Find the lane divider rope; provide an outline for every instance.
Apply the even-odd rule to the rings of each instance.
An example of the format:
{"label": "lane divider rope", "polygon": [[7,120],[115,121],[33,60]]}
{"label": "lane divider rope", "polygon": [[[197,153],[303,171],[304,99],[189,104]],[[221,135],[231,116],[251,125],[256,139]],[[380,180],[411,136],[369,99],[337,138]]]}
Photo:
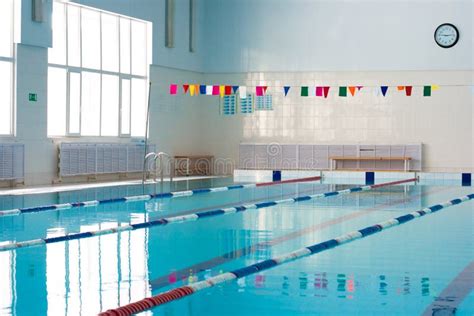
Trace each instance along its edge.
{"label": "lane divider rope", "polygon": [[182,191],[170,192],[155,194],[151,194],[125,197],[101,200],[94,200],[90,201],[69,203],[40,206],[0,211],[0,216],[15,216],[28,213],[35,213],[49,211],[67,210],[80,207],[94,207],[100,205],[121,202],[130,202],[147,201],[152,199],[167,198],[172,198],[195,195],[197,194],[210,193],[234,190],[276,185],[303,182],[308,182],[321,180],[321,176],[314,176],[316,177],[311,177],[270,182],[227,186],[223,187],[207,188]]}
{"label": "lane divider rope", "polygon": [[205,211],[184,215],[173,216],[150,221],[143,222],[94,231],[75,233],[61,236],[44,238],[5,244],[0,246],[0,251],[7,251],[22,248],[37,246],[47,244],[87,238],[109,234],[140,229],[169,224],[196,220],[208,217],[230,214],[241,212],[251,209],[257,209],[274,206],[281,204],[292,203],[333,196],[371,190],[371,189],[385,186],[401,184],[416,181],[416,177],[411,179],[389,182],[376,185],[371,185],[323,193],[313,194],[315,195],[302,196],[274,201],[269,201],[253,204],[249,204],[226,208]]}
{"label": "lane divider rope", "polygon": [[435,205],[372,225],[359,230],[350,232],[335,238],[309,246],[269,259],[238,269],[215,276],[186,286],[182,286],[136,302],[100,313],[99,316],[127,316],[142,312],[167,303],[176,300],[222,283],[237,279],[299,259],[316,254],[359,239],[370,236],[392,227],[406,223],[412,220],[443,209],[455,205],[474,199],[474,193],[469,195],[448,201],[444,203]]}

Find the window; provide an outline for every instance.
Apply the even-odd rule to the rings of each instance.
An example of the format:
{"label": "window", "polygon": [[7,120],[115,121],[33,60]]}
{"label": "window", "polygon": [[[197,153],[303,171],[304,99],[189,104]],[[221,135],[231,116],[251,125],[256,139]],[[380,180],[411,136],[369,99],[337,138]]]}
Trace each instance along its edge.
{"label": "window", "polygon": [[262,96],[257,96],[256,99],[256,110],[260,111],[263,110],[273,110],[272,103],[272,96],[270,95],[266,95]]}
{"label": "window", "polygon": [[224,115],[235,115],[236,113],[236,95],[226,95],[221,98],[221,114]]}
{"label": "window", "polygon": [[14,96],[14,62],[13,27],[14,23],[13,18],[14,14],[13,4],[13,0],[1,0],[0,3],[0,135],[12,135],[13,133]]}
{"label": "window", "polygon": [[143,137],[145,134],[148,85],[148,71],[151,55],[150,39],[151,23],[71,3],[55,1],[53,5],[53,46],[48,53],[49,62],[48,81],[48,136],[122,136]]}
{"label": "window", "polygon": [[249,114],[253,113],[253,96],[252,94],[248,94],[245,98],[240,98],[240,113],[243,114]]}

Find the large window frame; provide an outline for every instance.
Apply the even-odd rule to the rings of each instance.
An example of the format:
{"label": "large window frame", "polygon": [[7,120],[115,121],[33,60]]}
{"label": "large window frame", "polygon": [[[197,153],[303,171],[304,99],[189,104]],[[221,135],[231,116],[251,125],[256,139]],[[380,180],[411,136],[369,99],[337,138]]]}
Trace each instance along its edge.
{"label": "large window frame", "polygon": [[8,108],[9,116],[7,120],[9,125],[6,133],[0,127],[0,137],[10,137],[15,135],[15,125],[16,109],[15,105],[16,101],[16,92],[15,94],[16,82],[15,70],[16,64],[16,50],[14,42],[15,30],[15,4],[13,0],[1,0],[6,2],[2,3],[10,6],[10,14],[8,11],[4,11],[8,15],[9,13],[11,18],[10,25],[10,31],[8,32],[10,37],[10,47],[8,55],[1,54],[0,50],[0,62],[9,64],[10,68],[9,78],[10,82],[10,87],[7,88],[10,94],[10,100],[6,102],[2,99],[0,99],[0,106],[4,106],[5,103]]}
{"label": "large window frame", "polygon": [[[50,134],[48,127],[48,137],[143,137],[145,132],[138,134],[133,132],[132,124],[133,114],[133,101],[132,81],[139,80],[146,84],[146,94],[148,93],[149,69],[151,62],[151,23],[146,21],[74,3],[55,0],[53,10],[64,10],[62,14],[65,30],[58,35],[63,37],[65,44],[62,48],[65,58],[64,63],[57,63],[48,56],[48,68],[65,69],[67,78],[66,93],[66,129],[63,135]],[[80,77],[79,92],[82,97],[84,83],[83,79],[84,73],[100,75],[100,94],[99,98],[100,106],[98,110],[99,120],[98,135],[84,135],[83,124],[87,124],[83,120],[83,99],[79,100],[79,118],[71,118],[71,74],[79,73]],[[98,68],[84,67],[83,20],[84,12],[99,14],[99,31],[100,37],[99,48],[100,64]],[[103,96],[104,92],[103,88],[104,76],[113,76],[118,78],[118,113],[117,122],[118,130],[116,135],[104,135],[103,124],[105,120],[102,116],[104,105]],[[104,42],[103,38],[104,28],[104,16],[114,19],[116,40],[118,41],[116,49],[118,56],[115,70],[104,69]],[[69,10],[78,10],[79,46],[79,65],[70,65],[70,34]],[[140,62],[140,68],[133,65],[138,65],[134,59],[134,38],[133,27],[144,28],[144,47],[145,56],[139,56],[145,58],[146,70]],[[78,119],[79,129],[71,129],[73,119]],[[122,50],[122,43],[123,39],[128,40],[128,49]],[[127,83],[131,84],[127,89],[122,86]],[[124,104],[124,100],[128,100],[129,104]],[[123,96],[124,92],[129,94]]]}

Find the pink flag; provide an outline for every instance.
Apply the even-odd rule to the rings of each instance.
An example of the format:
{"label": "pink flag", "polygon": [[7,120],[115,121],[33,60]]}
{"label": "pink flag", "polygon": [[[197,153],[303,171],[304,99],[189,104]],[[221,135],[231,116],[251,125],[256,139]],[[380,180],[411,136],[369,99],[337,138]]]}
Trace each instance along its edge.
{"label": "pink flag", "polygon": [[264,92],[264,90],[262,86],[257,86],[256,89],[256,95],[259,96],[263,96]]}
{"label": "pink flag", "polygon": [[169,92],[171,95],[175,95],[177,94],[178,86],[177,84],[171,84],[170,87]]}
{"label": "pink flag", "polygon": [[316,96],[318,97],[322,97],[323,95],[323,87],[318,86],[317,88],[316,86]]}
{"label": "pink flag", "polygon": [[220,93],[220,86],[218,85],[214,85],[212,91],[212,95],[219,95]]}

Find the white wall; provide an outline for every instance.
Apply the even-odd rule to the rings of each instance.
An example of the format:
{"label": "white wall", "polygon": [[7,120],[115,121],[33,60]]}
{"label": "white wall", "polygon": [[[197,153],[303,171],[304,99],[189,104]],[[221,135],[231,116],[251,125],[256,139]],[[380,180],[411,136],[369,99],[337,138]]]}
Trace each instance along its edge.
{"label": "white wall", "polygon": [[[472,162],[473,134],[473,94],[470,85],[474,85],[472,71],[399,71],[387,72],[270,72],[222,74],[214,74],[206,75],[206,81],[212,83],[233,83],[247,86],[248,91],[255,91],[255,85],[269,85],[267,92],[273,96],[274,111],[259,111],[250,115],[223,116],[219,114],[219,98],[210,96],[204,98],[206,112],[202,115],[211,123],[204,125],[205,149],[219,157],[230,158],[238,162],[238,144],[241,142],[297,144],[400,144],[423,143],[423,167],[425,171],[443,172],[468,172],[474,170]],[[300,87],[307,86],[328,85],[332,86],[328,98],[300,96]],[[374,95],[374,86],[386,85],[395,86],[403,84],[415,86],[411,97],[407,97],[404,91],[400,92],[391,87],[386,97]],[[342,98],[338,96],[338,85],[361,85],[365,87],[353,97]],[[440,90],[432,92],[432,97],[423,97],[423,86],[427,84],[441,84]],[[287,97],[283,97],[283,85],[294,86]]]}
{"label": "white wall", "polygon": [[[472,0],[421,0],[409,1],[387,0],[205,0],[205,32],[204,45],[207,50],[204,68],[207,72],[291,71],[324,71],[437,70],[462,70],[473,69],[474,8]],[[451,22],[458,26],[461,34],[459,43],[451,49],[444,49],[437,46],[433,35],[436,27],[443,22]]]}
{"label": "white wall", "polygon": [[[324,101],[313,98],[304,99],[292,94],[286,99],[281,94],[281,85],[315,85],[446,84],[474,85],[473,62],[473,1],[419,1],[239,0],[197,0],[197,53],[188,52],[188,0],[176,0],[175,48],[164,47],[164,0],[76,0],[81,3],[151,21],[154,26],[152,80],[151,142],[158,144],[160,149],[176,154],[213,154],[219,157],[237,159],[239,142],[268,142],[369,143],[420,142],[425,144],[425,168],[431,171],[474,171],[474,129],[473,92],[468,88],[443,88],[430,98],[393,96],[381,100],[369,95],[342,100],[336,96]],[[46,136],[47,98],[47,48],[50,44],[48,11],[45,24],[31,22],[31,12],[28,8],[29,0],[24,0],[21,42],[17,50],[17,137],[2,140],[26,143],[26,184],[50,183],[57,174],[57,154],[53,141]],[[215,83],[248,85],[267,84],[275,95],[275,111],[247,116],[224,117],[219,114],[218,97],[168,96],[169,83]],[[435,27],[442,22],[452,22],[460,28],[461,40],[454,48],[445,50],[436,46],[432,37]],[[28,102],[28,92],[38,93],[38,102]],[[52,0],[46,0],[46,11]]]}

